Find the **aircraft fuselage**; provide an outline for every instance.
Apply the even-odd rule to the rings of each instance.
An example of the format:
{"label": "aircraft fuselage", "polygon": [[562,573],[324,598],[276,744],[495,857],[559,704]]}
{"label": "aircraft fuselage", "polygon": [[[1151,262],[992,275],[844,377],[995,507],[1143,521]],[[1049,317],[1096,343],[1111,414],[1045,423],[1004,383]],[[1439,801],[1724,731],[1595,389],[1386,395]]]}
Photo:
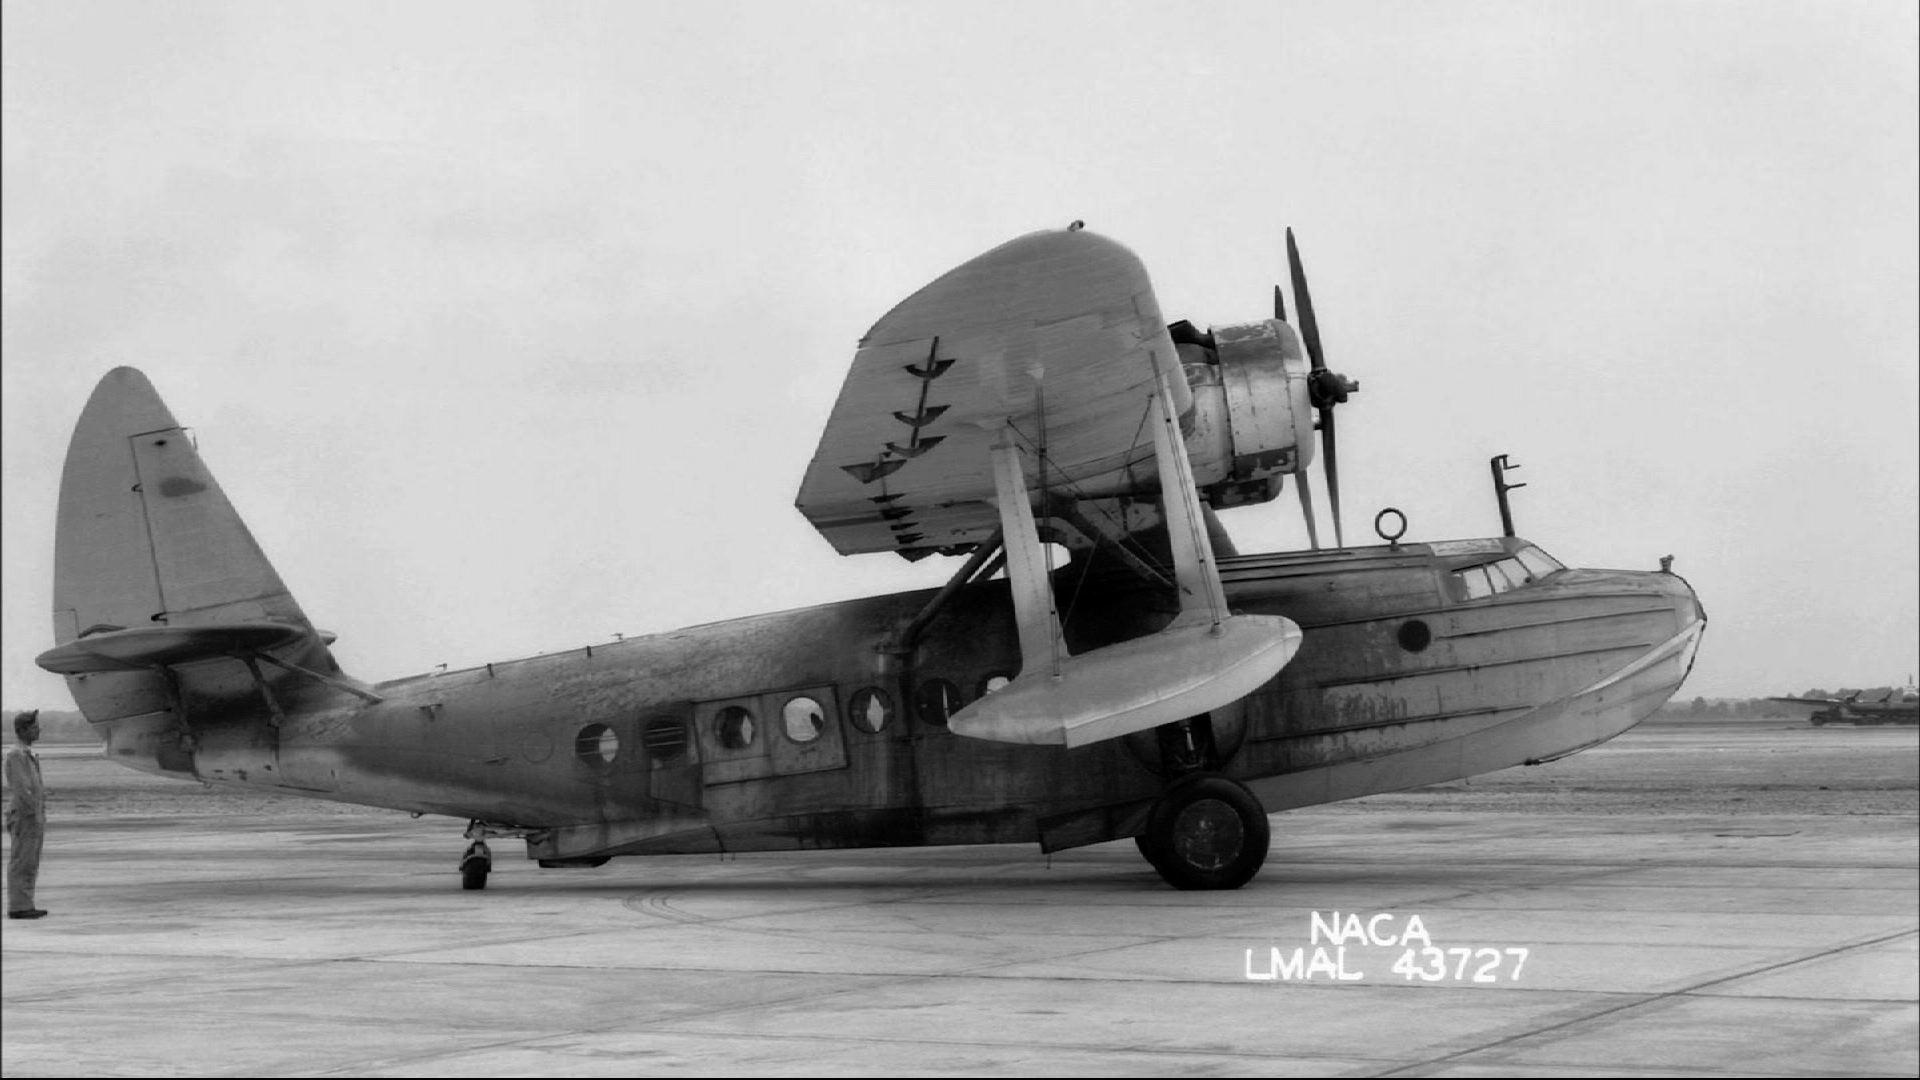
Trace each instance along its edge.
{"label": "aircraft fuselage", "polygon": [[[1233,610],[1288,615],[1305,631],[1304,645],[1277,678],[1176,741],[1163,729],[1074,749],[994,743],[951,734],[944,718],[1018,671],[1020,653],[1004,580],[963,587],[910,645],[899,636],[933,591],[859,599],[384,683],[362,696],[297,676],[274,679],[269,692],[233,658],[191,664],[194,699],[144,712],[122,705],[102,727],[111,759],[158,772],[484,822],[528,837],[530,856],[552,861],[594,860],[604,855],[1038,841],[1047,851],[1137,834],[1169,775],[1199,766],[1245,783],[1270,811],[1433,783],[1567,754],[1623,732],[1667,700],[1689,668],[1705,619],[1689,586],[1671,573],[1556,569],[1523,540],[1506,539],[1224,558],[1219,567]],[[1073,650],[1148,634],[1169,616],[1164,596],[1118,574],[1085,583],[1064,628]]]}

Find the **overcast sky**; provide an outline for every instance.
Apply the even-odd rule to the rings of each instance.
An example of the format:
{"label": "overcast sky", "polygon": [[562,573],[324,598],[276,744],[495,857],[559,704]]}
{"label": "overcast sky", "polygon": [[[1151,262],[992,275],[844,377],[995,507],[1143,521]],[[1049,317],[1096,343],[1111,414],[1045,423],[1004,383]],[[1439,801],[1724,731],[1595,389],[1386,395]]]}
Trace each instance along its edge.
{"label": "overcast sky", "polygon": [[[891,3],[100,3],[4,3],[4,702],[70,708],[62,683],[31,663],[48,646],[54,510],[65,441],[94,382],[115,364],[140,366],[199,440],[201,452],[347,670],[370,681],[941,581],[951,565],[835,555],[791,503],[858,338],[892,304],[953,265],[1016,235],[1081,219],[1143,257],[1166,315],[1212,325],[1265,317],[1288,223],[1302,242],[1330,364],[1363,384],[1339,418],[1350,538],[1387,504],[1406,511],[1416,541],[1498,533],[1485,461],[1503,451],[1519,463],[1516,527],[1569,564],[1650,569],[1671,552],[1713,620],[1684,696],[1736,696],[1899,682],[1920,666],[1920,297],[1915,6],[1908,0],[1704,3]],[[1292,496],[1223,516],[1244,551],[1305,546]]]}

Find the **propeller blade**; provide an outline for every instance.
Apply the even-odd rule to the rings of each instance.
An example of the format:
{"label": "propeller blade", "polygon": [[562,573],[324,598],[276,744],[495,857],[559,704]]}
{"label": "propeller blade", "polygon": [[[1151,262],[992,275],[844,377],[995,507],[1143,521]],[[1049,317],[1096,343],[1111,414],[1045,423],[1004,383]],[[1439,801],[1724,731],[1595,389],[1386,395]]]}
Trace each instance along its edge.
{"label": "propeller blade", "polygon": [[1312,548],[1317,551],[1320,547],[1309,479],[1309,474],[1303,470],[1295,475],[1295,485]]}
{"label": "propeller blade", "polygon": [[1326,368],[1304,270],[1293,232],[1290,227],[1285,231],[1291,281],[1299,316],[1299,324],[1312,370],[1318,371]]}
{"label": "propeller blade", "polygon": [[1335,530],[1336,543],[1341,549],[1345,547],[1340,509],[1340,505],[1334,413],[1333,407],[1329,405],[1320,409],[1323,463]]}
{"label": "propeller blade", "polygon": [[1273,288],[1273,302],[1274,318],[1284,322],[1287,318],[1283,292],[1280,286],[1276,284]]}

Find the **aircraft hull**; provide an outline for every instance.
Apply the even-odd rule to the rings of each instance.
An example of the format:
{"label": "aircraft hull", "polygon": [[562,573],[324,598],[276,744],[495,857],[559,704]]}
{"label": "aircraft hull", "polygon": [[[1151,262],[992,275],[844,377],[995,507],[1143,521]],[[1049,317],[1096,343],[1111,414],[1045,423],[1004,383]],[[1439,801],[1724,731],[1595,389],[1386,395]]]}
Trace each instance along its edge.
{"label": "aircraft hull", "polygon": [[[1169,772],[1151,732],[1075,748],[1002,744],[955,736],[940,719],[1019,666],[1010,599],[1000,581],[966,588],[911,651],[888,646],[932,594],[914,593],[852,601],[378,685],[378,704],[348,696],[274,720],[257,699],[231,695],[191,720],[188,740],[165,711],[104,723],[114,759],[176,775],[482,821],[528,831],[531,856],[558,861],[631,854],[1018,842],[1056,849],[1138,834]],[[1305,633],[1294,662],[1243,701],[1210,717],[1215,770],[1248,784],[1270,811],[1434,783],[1573,752],[1619,734],[1658,708],[1684,679],[1705,621],[1686,583],[1671,574],[1569,570],[1505,595],[1465,602],[1449,588],[1446,563],[1412,546],[1222,560],[1230,604],[1238,611],[1293,615]],[[1075,649],[1150,633],[1167,615],[1137,586],[1109,583],[1085,594],[1065,630]],[[754,734],[730,746],[719,720],[745,713]]]}
{"label": "aircraft hull", "polygon": [[[1704,630],[1704,621],[1695,621],[1668,639],[1653,646],[1631,664],[1591,686],[1506,719],[1383,754],[1255,780],[1248,783],[1269,810],[1275,811],[1444,782],[1518,765],[1539,764],[1595,746],[1621,734],[1646,719],[1671,697],[1689,672]],[[1438,721],[1426,722],[1437,730]]]}

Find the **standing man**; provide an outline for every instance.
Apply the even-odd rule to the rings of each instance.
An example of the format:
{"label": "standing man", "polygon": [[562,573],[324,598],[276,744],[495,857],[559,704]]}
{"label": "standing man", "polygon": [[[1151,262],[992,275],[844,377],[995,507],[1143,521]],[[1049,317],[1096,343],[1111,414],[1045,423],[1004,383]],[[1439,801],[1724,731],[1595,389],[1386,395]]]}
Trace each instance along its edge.
{"label": "standing man", "polygon": [[49,913],[34,906],[33,895],[44,835],[45,817],[44,790],[39,762],[30,748],[40,735],[37,709],[17,714],[13,722],[18,743],[6,754],[4,768],[6,782],[11,791],[11,800],[4,813],[5,827],[11,841],[7,872],[8,917],[14,919],[38,919]]}

